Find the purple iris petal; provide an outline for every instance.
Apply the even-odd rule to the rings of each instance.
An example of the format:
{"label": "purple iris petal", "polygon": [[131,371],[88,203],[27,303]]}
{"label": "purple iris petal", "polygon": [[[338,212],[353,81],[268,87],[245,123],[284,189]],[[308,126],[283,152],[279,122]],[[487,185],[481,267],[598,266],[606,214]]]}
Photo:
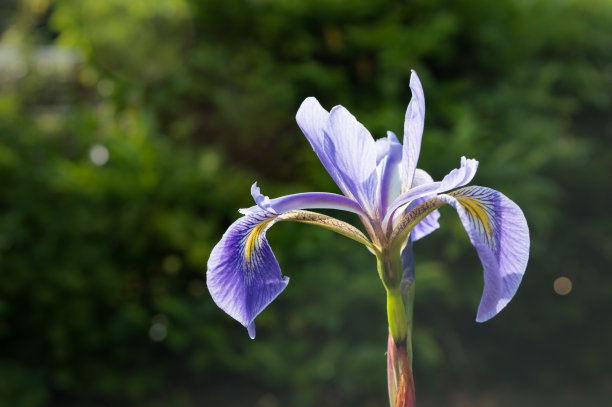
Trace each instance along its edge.
{"label": "purple iris petal", "polygon": [[289,277],[283,277],[277,261],[265,237],[266,230],[274,224],[276,215],[262,210],[257,213],[252,213],[242,217],[232,224],[223,236],[221,240],[213,249],[207,264],[207,285],[213,299],[218,306],[248,329],[250,337],[254,339],[255,331],[254,320],[257,315],[284,290],[289,281]]}
{"label": "purple iris petal", "polygon": [[402,154],[402,147],[394,133],[389,131],[387,137],[376,140],[377,156],[378,190],[378,203],[379,215],[382,219],[385,215],[389,204],[400,193],[401,189],[400,173],[399,170]]}
{"label": "purple iris petal", "polygon": [[404,127],[403,154],[402,162],[403,166],[403,181],[404,189],[411,187],[420,152],[422,135],[424,126],[425,110],[425,102],[423,89],[419,79],[415,71],[411,71],[410,86],[412,93],[412,97],[406,112]]}
{"label": "purple iris petal", "polygon": [[257,205],[239,211],[244,215],[264,210],[276,214],[280,214],[291,210],[300,209],[310,209],[314,208],[343,210],[354,213],[358,215],[364,215],[365,213],[355,201],[342,195],[322,192],[312,192],[293,194],[272,199],[261,194],[259,186],[255,182],[251,188],[251,192]]}
{"label": "purple iris petal", "polygon": [[345,194],[354,199],[370,214],[374,213],[376,198],[377,181],[376,172],[376,147],[375,142],[368,130],[360,123],[343,106],[336,106],[331,110],[325,130],[324,148],[325,153],[336,169],[338,175],[345,187]]}
{"label": "purple iris petal", "polygon": [[402,291],[408,288],[414,281],[415,275],[414,258],[413,254],[412,241],[409,239],[404,247],[401,251],[400,255],[402,264],[402,274],[401,287]]}
{"label": "purple iris petal", "polygon": [[342,195],[316,192],[295,194],[272,199],[262,195],[256,183],[250,188],[257,205],[240,211],[245,215],[232,224],[214,248],[208,261],[207,284],[215,303],[222,309],[248,329],[249,335],[253,338],[255,334],[254,318],[285,288],[289,279],[282,276],[281,270],[265,237],[266,231],[276,222],[278,215],[292,210],[313,208],[338,209],[364,215],[363,211],[355,201]]}
{"label": "purple iris petal", "polygon": [[441,195],[437,198],[455,207],[462,223],[472,243],[476,249],[484,268],[484,289],[476,320],[481,323],[491,318],[504,308],[514,295],[518,288],[526,268],[529,251],[529,233],[526,220],[520,208],[512,201],[498,191],[488,188],[476,186],[471,186],[453,192],[447,195]]}

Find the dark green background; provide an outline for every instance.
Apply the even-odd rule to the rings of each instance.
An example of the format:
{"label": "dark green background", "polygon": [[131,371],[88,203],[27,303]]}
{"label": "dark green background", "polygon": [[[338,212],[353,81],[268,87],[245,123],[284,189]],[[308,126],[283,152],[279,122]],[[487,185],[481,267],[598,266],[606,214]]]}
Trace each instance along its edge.
{"label": "dark green background", "polygon": [[[531,230],[531,258],[518,295],[500,315],[483,325],[474,322],[482,286],[481,264],[452,208],[442,210],[441,229],[415,245],[416,271],[414,366],[419,406],[607,406],[612,398],[612,275],[612,245],[610,205],[612,166],[612,5],[608,0],[557,1],[205,0],[0,1],[0,405],[15,407],[64,406],[386,406],[386,337],[385,294],[376,274],[374,258],[360,245],[327,231],[305,225],[281,223],[269,231],[269,240],[291,285],[258,319],[258,339],[249,340],[246,330],[214,305],[205,286],[205,265],[210,251],[242,207],[251,206],[250,185],[255,181],[272,197],[303,191],[338,191],[293,120],[302,99],[315,95],[327,109],[342,103],[378,138],[390,129],[401,135],[411,68],[419,73],[428,103],[420,166],[439,180],[465,155],[481,161],[473,184],[499,189],[523,208]],[[556,295],[552,282],[563,275],[574,283],[567,296]],[[97,166],[89,157],[96,144],[108,149],[109,161]]]}

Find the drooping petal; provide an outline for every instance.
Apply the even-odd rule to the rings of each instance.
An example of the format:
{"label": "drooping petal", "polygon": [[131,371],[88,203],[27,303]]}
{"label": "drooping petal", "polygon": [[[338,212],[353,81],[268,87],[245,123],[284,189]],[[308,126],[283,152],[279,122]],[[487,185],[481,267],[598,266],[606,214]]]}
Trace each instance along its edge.
{"label": "drooping petal", "polygon": [[328,216],[301,210],[307,208],[321,208],[346,210],[362,215],[363,211],[355,201],[340,195],[328,193],[302,193],[271,199],[261,194],[260,190],[255,183],[251,189],[256,205],[250,208],[241,210],[244,216],[233,223],[213,250],[208,261],[207,284],[213,299],[218,306],[246,327],[251,337],[255,335],[254,318],[285,289],[289,279],[283,275],[265,236],[268,229],[276,222],[288,220],[317,225],[341,234],[359,242],[372,249],[371,243],[363,233],[351,225]]}
{"label": "drooping petal", "polygon": [[405,117],[402,166],[403,189],[404,191],[412,187],[413,178],[417,165],[420,152],[422,136],[424,126],[425,110],[425,101],[423,89],[419,79],[415,71],[411,71],[410,86],[412,93],[412,97],[407,109]]}
{"label": "drooping petal", "polygon": [[389,131],[387,137],[376,140],[377,156],[378,192],[378,203],[379,215],[381,218],[385,216],[389,203],[399,195],[401,190],[400,166],[402,154],[402,147],[394,133]]}
{"label": "drooping petal", "polygon": [[375,210],[377,186],[376,165],[376,147],[375,142],[368,130],[360,123],[343,106],[336,106],[331,110],[327,124],[325,128],[324,150],[330,163],[332,163],[342,184],[341,188],[346,195],[356,200],[365,211],[373,215]]}
{"label": "drooping petal", "polygon": [[255,336],[254,318],[285,289],[290,278],[283,276],[277,261],[265,237],[266,230],[274,224],[277,215],[262,210],[244,216],[233,223],[223,236],[221,240],[212,250],[207,266],[207,285],[213,299],[218,306],[248,329],[251,339]]}
{"label": "drooping petal", "polygon": [[470,186],[435,198],[453,206],[457,211],[461,221],[472,243],[476,249],[484,268],[484,289],[476,320],[483,322],[493,317],[505,307],[512,298],[518,288],[527,265],[530,241],[527,223],[523,213],[516,204],[498,191],[488,188],[476,186]]}

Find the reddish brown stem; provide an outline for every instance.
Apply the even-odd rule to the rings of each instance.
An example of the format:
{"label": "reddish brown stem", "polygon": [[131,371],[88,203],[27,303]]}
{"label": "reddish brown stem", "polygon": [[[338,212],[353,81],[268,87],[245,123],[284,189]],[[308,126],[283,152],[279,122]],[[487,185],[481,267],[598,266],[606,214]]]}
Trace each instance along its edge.
{"label": "reddish brown stem", "polygon": [[415,392],[413,374],[410,365],[409,357],[407,352],[405,346],[399,346],[395,349],[400,366],[399,379],[396,400],[395,407],[415,407]]}
{"label": "reddish brown stem", "polygon": [[388,372],[389,394],[392,405],[392,407],[415,407],[415,391],[412,371],[410,365],[410,357],[407,351],[405,344],[396,344],[390,334],[388,344]]}

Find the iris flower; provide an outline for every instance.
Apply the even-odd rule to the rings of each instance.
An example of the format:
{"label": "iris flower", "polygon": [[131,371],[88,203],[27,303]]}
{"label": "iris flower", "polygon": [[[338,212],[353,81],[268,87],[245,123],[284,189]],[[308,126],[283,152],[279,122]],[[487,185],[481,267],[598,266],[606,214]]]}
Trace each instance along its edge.
{"label": "iris flower", "polygon": [[[266,231],[278,221],[294,221],[321,226],[362,243],[376,256],[379,274],[387,292],[387,308],[390,333],[389,343],[390,394],[393,406],[401,391],[408,392],[404,373],[410,374],[410,320],[414,274],[412,264],[412,243],[438,229],[439,207],[446,204],[455,209],[482,263],[484,271],[484,287],[476,319],[480,322],[490,319],[506,306],[516,292],[526,268],[529,249],[528,227],[522,211],[515,203],[498,191],[482,186],[466,186],[475,175],[478,164],[477,160],[461,158],[459,168],[453,169],[440,181],[434,181],[430,175],[417,167],[425,116],[424,93],[418,77],[413,70],[410,81],[412,96],[405,116],[403,146],[391,131],[386,137],[375,140],[364,126],[343,106],[335,106],[329,113],[311,96],[301,104],[296,116],[297,123],[325,168],[344,195],[324,192],[299,193],[272,199],[261,194],[256,182],[250,190],[256,205],[239,211],[244,215],[232,224],[212,251],[208,262],[207,285],[215,303],[228,314],[246,327],[251,338],[255,337],[255,317],[284,290],[290,280],[281,273],[279,265],[266,239]],[[343,210],[358,215],[367,235],[352,225],[329,216],[305,210],[314,208]]]}

